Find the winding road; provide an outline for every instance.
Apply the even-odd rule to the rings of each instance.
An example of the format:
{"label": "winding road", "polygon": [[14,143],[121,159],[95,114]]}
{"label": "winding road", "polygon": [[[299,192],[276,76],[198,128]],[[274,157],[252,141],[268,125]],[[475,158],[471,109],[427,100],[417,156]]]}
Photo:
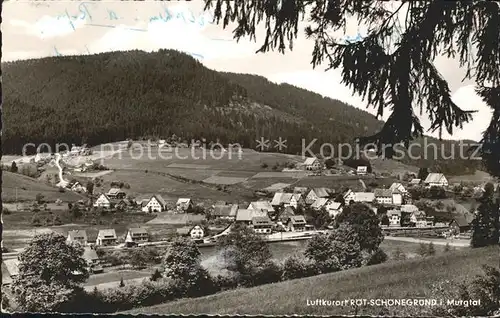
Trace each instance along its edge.
{"label": "winding road", "polygon": [[66,187],[69,182],[63,179],[63,170],[60,164],[59,164],[61,157],[62,156],[58,153],[56,153],[55,164],[59,170],[59,180],[61,180],[57,184],[58,187]]}

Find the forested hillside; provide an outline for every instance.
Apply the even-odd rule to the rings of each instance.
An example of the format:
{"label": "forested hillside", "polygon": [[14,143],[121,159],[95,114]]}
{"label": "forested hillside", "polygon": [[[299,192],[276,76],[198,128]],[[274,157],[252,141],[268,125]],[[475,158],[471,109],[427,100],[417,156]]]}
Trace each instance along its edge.
{"label": "forested hillside", "polygon": [[[216,72],[205,67],[190,56],[171,50],[162,50],[155,53],[136,51],[105,53],[87,56],[57,57],[3,63],[4,115],[3,148],[5,153],[20,153],[24,143],[72,143],[93,145],[130,138],[166,137],[175,134],[187,140],[204,138],[208,141],[218,141],[222,143],[239,143],[246,147],[255,148],[257,139],[264,137],[271,140],[281,137],[287,140],[286,152],[297,154],[302,151],[302,138],[308,143],[316,138],[315,152],[323,142],[336,143],[352,142],[356,137],[373,133],[383,125],[373,115],[338,101],[286,84],[277,85],[260,76]],[[459,171],[464,172],[463,166],[473,167],[475,163],[459,162]]]}

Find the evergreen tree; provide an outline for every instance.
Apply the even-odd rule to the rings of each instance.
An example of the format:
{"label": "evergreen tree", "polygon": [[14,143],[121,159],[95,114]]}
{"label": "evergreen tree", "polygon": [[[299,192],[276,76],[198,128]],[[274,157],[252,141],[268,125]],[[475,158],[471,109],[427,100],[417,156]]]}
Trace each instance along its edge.
{"label": "evergreen tree", "polygon": [[18,172],[18,168],[16,162],[14,161],[13,160],[10,168],[10,172],[16,173]]}
{"label": "evergreen tree", "polygon": [[499,244],[499,200],[495,197],[494,186],[489,182],[485,187],[485,191],[480,201],[481,203],[471,224],[472,232],[471,247],[481,247]]}
{"label": "evergreen tree", "polygon": [[124,287],[125,285],[123,279],[123,277],[120,278],[119,287]]}

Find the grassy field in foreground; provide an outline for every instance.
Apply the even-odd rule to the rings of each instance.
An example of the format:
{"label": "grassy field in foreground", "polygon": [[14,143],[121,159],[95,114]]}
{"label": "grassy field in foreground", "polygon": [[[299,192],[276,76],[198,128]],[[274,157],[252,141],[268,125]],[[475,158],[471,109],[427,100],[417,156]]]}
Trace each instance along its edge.
{"label": "grassy field in foreground", "polygon": [[[444,280],[462,281],[470,279],[477,274],[482,273],[480,265],[485,264],[498,266],[500,251],[498,247],[481,249],[465,249],[434,257],[414,259],[400,262],[393,262],[341,272],[265,285],[253,288],[232,290],[209,296],[195,299],[184,299],[156,306],[136,309],[126,312],[132,314],[244,314],[288,315],[292,314],[305,315],[330,315],[353,314],[353,307],[307,306],[307,300],[323,299],[328,300],[389,298],[396,299],[422,297],[433,297],[429,293],[432,284]],[[359,310],[357,314],[368,315],[375,315],[380,313],[380,308],[372,307],[366,307]],[[393,307],[389,309],[396,314],[402,314],[411,308],[399,308]]]}

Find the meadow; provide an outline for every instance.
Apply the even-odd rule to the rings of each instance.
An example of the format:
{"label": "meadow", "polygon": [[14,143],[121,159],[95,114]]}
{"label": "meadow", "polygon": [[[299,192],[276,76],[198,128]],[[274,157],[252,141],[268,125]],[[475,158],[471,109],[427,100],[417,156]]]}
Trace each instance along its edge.
{"label": "meadow", "polygon": [[[329,274],[265,285],[246,289],[242,288],[195,299],[184,299],[150,307],[138,308],[124,313],[131,314],[185,314],[256,315],[260,314],[271,315],[347,315],[351,314],[366,315],[377,315],[388,309],[376,307],[354,308],[350,306],[341,307],[325,306],[308,306],[307,301],[318,299],[333,300],[356,299],[395,299],[424,297],[429,298],[435,297],[431,292],[433,284],[446,280],[461,282],[472,279],[475,275],[482,273],[481,264],[498,265],[500,247],[491,247],[479,249],[464,249],[424,258],[416,258],[403,261],[396,261]],[[390,315],[419,315],[424,308],[408,307],[388,307]]]}
{"label": "meadow", "polygon": [[65,202],[73,202],[86,198],[83,196],[71,191],[60,192],[58,188],[50,185],[38,180],[17,173],[13,173],[6,171],[2,171],[2,202],[13,202],[34,201],[38,193],[42,194],[46,201],[54,202],[56,199],[60,199]]}

